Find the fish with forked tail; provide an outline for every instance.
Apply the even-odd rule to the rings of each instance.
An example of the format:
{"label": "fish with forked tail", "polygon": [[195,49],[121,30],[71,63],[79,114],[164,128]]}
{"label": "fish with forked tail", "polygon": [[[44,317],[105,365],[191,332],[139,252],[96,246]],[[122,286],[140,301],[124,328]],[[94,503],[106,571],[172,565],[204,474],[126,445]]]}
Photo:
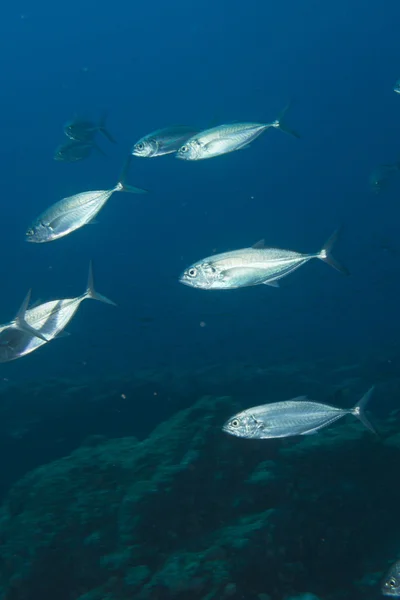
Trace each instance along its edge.
{"label": "fish with forked tail", "polygon": [[69,234],[94,220],[96,216],[110,198],[114,192],[127,192],[135,194],[144,194],[148,191],[125,184],[126,173],[129,165],[129,160],[125,165],[119,181],[113,188],[106,190],[86,191],[60,200],[44,211],[32,224],[26,232],[26,239],[28,242],[39,243],[49,242],[65,236]]}
{"label": "fish with forked tail", "polygon": [[335,231],[318,253],[306,254],[275,248],[264,247],[264,239],[257,243],[252,247],[210,256],[192,265],[185,270],[180,277],[180,282],[191,287],[203,289],[232,289],[262,284],[271,286],[278,287],[278,280],[288,275],[312,259],[320,259],[344,274],[348,275],[348,270],[335,259],[331,253],[332,248],[338,237],[338,231]]}
{"label": "fish with forked tail", "polygon": [[272,128],[278,129],[299,138],[299,134],[288,127],[284,121],[285,115],[289,107],[289,104],[282,112],[279,118],[270,123],[264,123],[246,122],[225,124],[202,131],[186,141],[186,143],[180,147],[176,155],[177,158],[190,161],[207,159],[246,148],[258,137],[266,130]]}
{"label": "fish with forked tail", "polygon": [[28,327],[16,328],[10,323],[0,327],[0,362],[8,362],[22,357],[36,350],[46,343],[65,334],[64,329],[74,316],[82,302],[87,299],[92,299],[116,306],[115,303],[95,290],[92,267],[90,263],[87,287],[83,294],[74,298],[64,298],[43,303],[31,308],[25,308],[25,320]]}
{"label": "fish with forked tail", "polygon": [[372,395],[373,386],[352,409],[342,409],[326,404],[310,401],[304,396],[287,401],[271,403],[250,408],[239,413],[230,418],[223,426],[223,431],[237,437],[256,439],[268,439],[302,435],[309,435],[317,433],[321,429],[326,427],[345,416],[350,414],[358,418],[371,432],[376,433],[374,429],[365,416],[364,410]]}

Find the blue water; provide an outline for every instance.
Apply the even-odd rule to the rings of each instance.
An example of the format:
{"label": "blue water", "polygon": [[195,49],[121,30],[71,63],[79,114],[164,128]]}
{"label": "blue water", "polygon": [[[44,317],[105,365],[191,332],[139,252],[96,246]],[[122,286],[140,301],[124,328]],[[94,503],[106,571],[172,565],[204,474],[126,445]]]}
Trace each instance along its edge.
{"label": "blue water", "polygon": [[[3,285],[0,306],[1,322],[11,319],[29,286],[40,300],[76,295],[84,290],[90,257],[94,260],[97,289],[117,301],[118,309],[86,302],[67,329],[72,334],[14,363],[1,366],[1,376],[12,380],[129,371],[147,366],[283,359],[380,350],[389,352],[398,339],[398,199],[400,180],[377,197],[370,193],[367,177],[378,163],[398,160],[400,99],[392,90],[399,73],[400,39],[395,25],[400,17],[400,6],[395,2],[306,2],[264,3],[258,1],[138,3],[120,1],[116,3],[11,3],[2,8],[2,119],[1,274]],[[287,121],[303,135],[299,141],[276,130],[267,131],[249,150],[190,164],[171,157],[132,161],[131,183],[150,189],[148,197],[115,194],[99,216],[98,223],[50,244],[32,245],[24,242],[24,233],[31,220],[51,203],[71,193],[114,186],[131,145],[141,136],[157,128],[177,123],[206,127],[214,121],[273,120],[289,100],[293,100]],[[352,277],[346,278],[315,260],[284,281],[280,290],[259,287],[227,292],[205,292],[180,286],[178,276],[186,265],[213,252],[245,247],[264,237],[268,244],[308,252],[317,250],[338,225],[344,226],[335,253],[349,268]],[[62,125],[76,112],[96,120],[104,109],[108,111],[108,127],[118,141],[117,147],[98,139],[108,158],[95,154],[80,163],[58,163],[52,159],[55,147],[63,141]]]}
{"label": "blue water", "polygon": [[[46,464],[15,489],[1,510],[0,587],[13,600],[110,598],[106,589],[93,596],[84,596],[105,581],[125,585],[123,598],[132,598],[129,569],[149,565],[153,575],[179,550],[201,554],[216,542],[223,547],[227,529],[272,507],[277,511],[277,530],[263,525],[233,542],[225,557],[241,599],[286,599],[288,593],[314,590],[325,600],[379,597],[379,574],[399,555],[398,490],[392,479],[400,458],[395,419],[383,421],[398,404],[400,256],[399,225],[400,174],[396,174],[378,196],[370,191],[369,176],[377,165],[400,160],[400,96],[392,88],[400,73],[400,4],[394,0],[311,0],[275,2],[225,0],[128,2],[26,1],[2,5],[0,47],[1,77],[0,324],[13,319],[29,287],[34,301],[77,296],[85,291],[89,261],[93,260],[97,290],[117,302],[117,307],[85,301],[66,330],[72,335],[50,343],[28,356],[0,366],[0,497],[30,470]],[[93,224],[49,244],[26,244],[25,233],[31,221],[56,200],[82,191],[113,188],[135,141],[152,130],[178,123],[199,128],[235,121],[273,121],[290,100],[288,124],[302,135],[299,140],[271,128],[246,150],[193,164],[173,158],[132,159],[129,183],[150,190],[149,195],[114,194]],[[234,412],[257,403],[307,394],[313,399],[351,406],[375,383],[378,387],[370,408],[383,431],[382,440],[346,427],[337,436],[307,440],[296,457],[298,439],[264,445],[222,435],[221,425]],[[342,229],[333,254],[351,270],[348,278],[315,259],[282,281],[280,289],[263,286],[227,291],[201,291],[179,284],[183,268],[213,253],[247,247],[264,238],[267,245],[316,253],[337,227]],[[52,155],[65,139],[62,126],[75,114],[97,121],[105,110],[116,146],[100,136],[96,139],[107,156],[96,153],[78,163],[55,162]],[[145,441],[141,451],[131,439],[69,456],[91,434],[113,439],[129,435]],[[188,595],[163,595],[165,590],[143,598],[205,598],[212,585],[203,573],[204,590],[194,576]],[[168,425],[152,440],[147,437],[155,426],[178,412],[170,441]],[[208,393],[213,397],[189,414],[180,412]],[[255,468],[262,472],[257,486],[248,483]],[[272,468],[278,482],[261,479]],[[357,587],[356,580],[368,575],[372,580]],[[108,552],[111,565],[100,562]]]}

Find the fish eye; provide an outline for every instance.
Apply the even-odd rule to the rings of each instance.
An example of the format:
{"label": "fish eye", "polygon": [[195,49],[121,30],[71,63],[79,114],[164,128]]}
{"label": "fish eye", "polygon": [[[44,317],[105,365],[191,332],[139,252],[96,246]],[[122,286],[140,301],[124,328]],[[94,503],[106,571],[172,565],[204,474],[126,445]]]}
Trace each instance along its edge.
{"label": "fish eye", "polygon": [[388,583],[388,585],[392,588],[396,587],[397,582],[396,579],[392,578],[391,578]]}
{"label": "fish eye", "polygon": [[181,147],[180,150],[181,153],[185,153],[188,152],[189,148],[187,145],[185,145]]}
{"label": "fish eye", "polygon": [[193,268],[190,268],[188,271],[189,278],[190,277],[196,277],[197,273],[197,269]]}
{"label": "fish eye", "polygon": [[137,144],[136,145],[137,150],[141,151],[142,150],[144,149],[144,143],[141,143],[141,142]]}
{"label": "fish eye", "polygon": [[33,229],[28,229],[26,233],[27,236],[32,236],[34,233]]}
{"label": "fish eye", "polygon": [[233,428],[237,428],[239,425],[239,420],[237,419],[233,419],[230,424]]}

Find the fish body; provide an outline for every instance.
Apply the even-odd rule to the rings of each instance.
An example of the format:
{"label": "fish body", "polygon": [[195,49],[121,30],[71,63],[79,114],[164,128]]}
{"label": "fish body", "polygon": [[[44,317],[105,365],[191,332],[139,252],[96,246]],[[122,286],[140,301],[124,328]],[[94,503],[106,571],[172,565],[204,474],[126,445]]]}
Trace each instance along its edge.
{"label": "fish body", "polygon": [[84,192],[62,199],[51,206],[40,215],[32,224],[28,230],[26,236],[27,241],[35,243],[40,243],[52,241],[67,235],[92,221],[111,196],[115,191],[119,191],[123,188],[117,186],[109,190],[101,190]]}
{"label": "fish body", "polygon": [[115,305],[112,301],[97,292],[94,287],[92,267],[90,264],[87,288],[83,294],[74,298],[67,298],[46,302],[26,310],[26,321],[32,329],[43,335],[44,339],[39,338],[26,331],[11,328],[7,325],[0,326],[0,362],[6,362],[20,358],[36,350],[45,344],[60,336],[77,311],[81,303],[87,299],[94,299],[108,304]]}
{"label": "fish body", "polygon": [[279,129],[298,138],[300,137],[298,133],[287,127],[284,118],[289,106],[287,105],[278,118],[270,123],[247,122],[224,124],[204,130],[190,138],[180,147],[176,155],[177,158],[185,160],[201,160],[211,158],[245,148],[265,131],[271,128]]}
{"label": "fish body", "polygon": [[400,597],[400,559],[394,563],[386,574],[382,582],[381,587],[382,594],[386,596]]}
{"label": "fish body", "polygon": [[61,162],[76,162],[88,158],[94,149],[96,150],[104,156],[107,156],[94,141],[85,141],[83,142],[71,140],[59,146],[55,151],[54,160]]}
{"label": "fish body", "polygon": [[335,232],[329,239],[319,253],[309,254],[304,254],[288,250],[273,248],[265,248],[263,239],[253,247],[214,255],[206,258],[188,267],[180,276],[180,282],[191,287],[205,289],[232,289],[262,284],[277,287],[277,281],[293,272],[313,258],[317,258],[326,262],[347,275],[348,271],[331,256],[331,249],[337,238],[338,232]]}
{"label": "fish body", "polygon": [[242,149],[247,146],[266,130],[272,127],[279,127],[273,123],[266,124],[258,123],[234,123],[217,126],[199,133],[186,141],[179,149],[177,154],[177,158],[185,160],[201,160],[211,158]]}
{"label": "fish body", "polygon": [[125,166],[120,180],[113,189],[106,190],[86,191],[60,200],[44,211],[32,224],[26,232],[26,239],[28,242],[39,243],[49,242],[65,236],[91,222],[103,207],[114,192],[121,191],[139,194],[146,193],[146,190],[130,186],[124,183],[125,174],[127,167]]}
{"label": "fish body", "polygon": [[140,157],[153,157],[160,156],[177,152],[180,147],[189,139],[199,132],[192,127],[178,125],[156,130],[138,140],[133,147],[131,154]]}
{"label": "fish body", "polygon": [[261,405],[243,411],[230,418],[223,426],[223,431],[237,437],[259,439],[283,438],[293,436],[314,434],[319,430],[330,425],[339,419],[350,414],[360,419],[367,428],[374,431],[364,414],[364,409],[372,394],[372,387],[352,409],[342,409],[329,405],[311,401],[303,396],[287,401]]}
{"label": "fish body", "polygon": [[64,125],[64,132],[66,136],[75,141],[84,142],[88,142],[93,141],[98,132],[102,133],[111,143],[116,143],[115,139],[114,139],[106,128],[105,124],[107,115],[105,113],[98,124],[89,120],[81,119],[79,117],[75,116]]}
{"label": "fish body", "polygon": [[369,179],[370,188],[373,193],[378,194],[387,186],[389,177],[400,170],[400,163],[391,163],[393,164],[378,165],[372,172]]}
{"label": "fish body", "polygon": [[395,93],[400,94],[400,79],[398,79],[395,84],[393,88],[393,89]]}

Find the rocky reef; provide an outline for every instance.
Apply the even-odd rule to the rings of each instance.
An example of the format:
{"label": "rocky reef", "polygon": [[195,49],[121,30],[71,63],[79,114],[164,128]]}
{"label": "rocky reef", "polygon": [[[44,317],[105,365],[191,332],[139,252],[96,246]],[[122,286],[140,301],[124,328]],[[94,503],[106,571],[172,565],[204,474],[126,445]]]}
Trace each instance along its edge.
{"label": "rocky reef", "polygon": [[[180,410],[140,440],[129,436],[110,440],[101,435],[91,436],[69,455],[30,471],[9,490],[0,513],[0,595],[5,600],[223,600],[228,598],[248,600],[279,600],[291,597],[366,600],[377,598],[379,576],[400,549],[400,490],[397,481],[400,453],[399,415],[395,411],[377,423],[381,435],[374,437],[353,417],[314,436],[298,439],[253,441],[234,438],[220,432],[223,421],[244,405],[228,396],[205,396],[188,408]],[[383,385],[376,392],[376,403],[381,402]],[[353,390],[350,405],[358,399]]]}

